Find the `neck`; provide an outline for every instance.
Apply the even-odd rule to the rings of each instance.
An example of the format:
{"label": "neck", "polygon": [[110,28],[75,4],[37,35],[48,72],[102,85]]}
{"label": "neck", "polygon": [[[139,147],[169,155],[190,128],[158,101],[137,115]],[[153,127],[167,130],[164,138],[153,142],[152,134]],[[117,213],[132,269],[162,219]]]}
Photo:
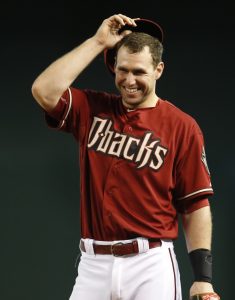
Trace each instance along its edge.
{"label": "neck", "polygon": [[159,97],[156,95],[155,95],[152,100],[148,102],[148,101],[143,102],[138,105],[133,105],[133,106],[128,104],[124,101],[122,101],[124,106],[126,107],[127,111],[132,111],[137,109],[148,108],[152,108],[156,107],[157,104],[159,100]]}

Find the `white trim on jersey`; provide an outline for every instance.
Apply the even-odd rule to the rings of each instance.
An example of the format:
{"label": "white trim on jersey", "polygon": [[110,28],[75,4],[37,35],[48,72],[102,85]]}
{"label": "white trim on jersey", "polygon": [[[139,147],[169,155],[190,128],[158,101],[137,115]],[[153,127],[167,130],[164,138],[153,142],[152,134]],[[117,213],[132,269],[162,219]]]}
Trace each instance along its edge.
{"label": "white trim on jersey", "polygon": [[189,194],[185,196],[179,198],[176,200],[182,200],[197,194],[199,193],[211,191],[213,192],[213,189],[211,188],[205,188],[207,189],[202,189],[195,192]]}
{"label": "white trim on jersey", "polygon": [[59,127],[59,129],[63,127],[64,123],[67,118],[71,108],[72,104],[72,94],[70,88],[68,88],[69,94],[69,106],[67,111]]}

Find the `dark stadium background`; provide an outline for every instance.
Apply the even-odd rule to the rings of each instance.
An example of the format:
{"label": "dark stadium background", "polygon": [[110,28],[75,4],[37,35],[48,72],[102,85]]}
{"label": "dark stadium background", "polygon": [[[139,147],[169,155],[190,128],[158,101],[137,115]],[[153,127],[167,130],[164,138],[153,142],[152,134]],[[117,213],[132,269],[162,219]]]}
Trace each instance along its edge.
{"label": "dark stadium background", "polygon": [[[232,280],[234,276],[234,219],[235,201],[233,192],[235,159],[234,126],[234,88],[235,82],[234,67],[234,55],[235,51],[234,34],[235,22],[234,13],[230,1],[142,1],[138,3],[134,1],[66,1],[30,1],[6,2],[0,13],[1,37],[1,67],[0,168],[0,203],[1,207],[0,228],[1,279],[0,298],[4,300],[68,300],[77,273],[74,265],[78,251],[79,233],[79,174],[76,143],[71,136],[48,129],[44,121],[43,113],[31,96],[31,86],[37,75],[53,61],[82,42],[94,33],[104,18],[116,13],[122,13],[134,17],[148,18],[161,23],[165,33],[164,48],[165,71],[157,86],[159,96],[168,100],[196,118],[204,133],[207,157],[215,193],[211,200],[214,225],[213,245],[214,261],[214,286],[224,300],[232,299],[234,292]],[[75,86],[111,91],[116,91],[111,77],[104,65],[101,54],[81,76]],[[186,300],[192,278],[192,274],[181,229],[180,236],[175,245],[179,263],[184,296]]]}

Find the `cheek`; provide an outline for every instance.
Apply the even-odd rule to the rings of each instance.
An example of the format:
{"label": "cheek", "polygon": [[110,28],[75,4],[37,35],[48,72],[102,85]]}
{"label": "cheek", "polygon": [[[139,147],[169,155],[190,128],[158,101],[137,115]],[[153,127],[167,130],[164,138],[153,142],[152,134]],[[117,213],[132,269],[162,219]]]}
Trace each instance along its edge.
{"label": "cheek", "polygon": [[147,80],[142,80],[140,84],[146,89],[149,89],[151,85],[149,80],[145,79]]}
{"label": "cheek", "polygon": [[119,79],[117,78],[115,78],[115,85],[116,87],[120,92],[121,88],[121,84]]}
{"label": "cheek", "polygon": [[115,79],[115,83],[116,85],[120,85],[124,80],[120,75],[116,75]]}

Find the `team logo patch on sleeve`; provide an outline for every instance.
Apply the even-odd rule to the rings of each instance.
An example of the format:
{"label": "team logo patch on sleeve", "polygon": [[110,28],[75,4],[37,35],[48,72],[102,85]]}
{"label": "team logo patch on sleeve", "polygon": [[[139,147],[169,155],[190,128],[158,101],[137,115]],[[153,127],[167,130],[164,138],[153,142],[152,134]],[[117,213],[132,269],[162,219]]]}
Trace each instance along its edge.
{"label": "team logo patch on sleeve", "polygon": [[201,159],[209,175],[210,175],[209,167],[208,166],[206,156],[205,149],[204,145],[202,149]]}

